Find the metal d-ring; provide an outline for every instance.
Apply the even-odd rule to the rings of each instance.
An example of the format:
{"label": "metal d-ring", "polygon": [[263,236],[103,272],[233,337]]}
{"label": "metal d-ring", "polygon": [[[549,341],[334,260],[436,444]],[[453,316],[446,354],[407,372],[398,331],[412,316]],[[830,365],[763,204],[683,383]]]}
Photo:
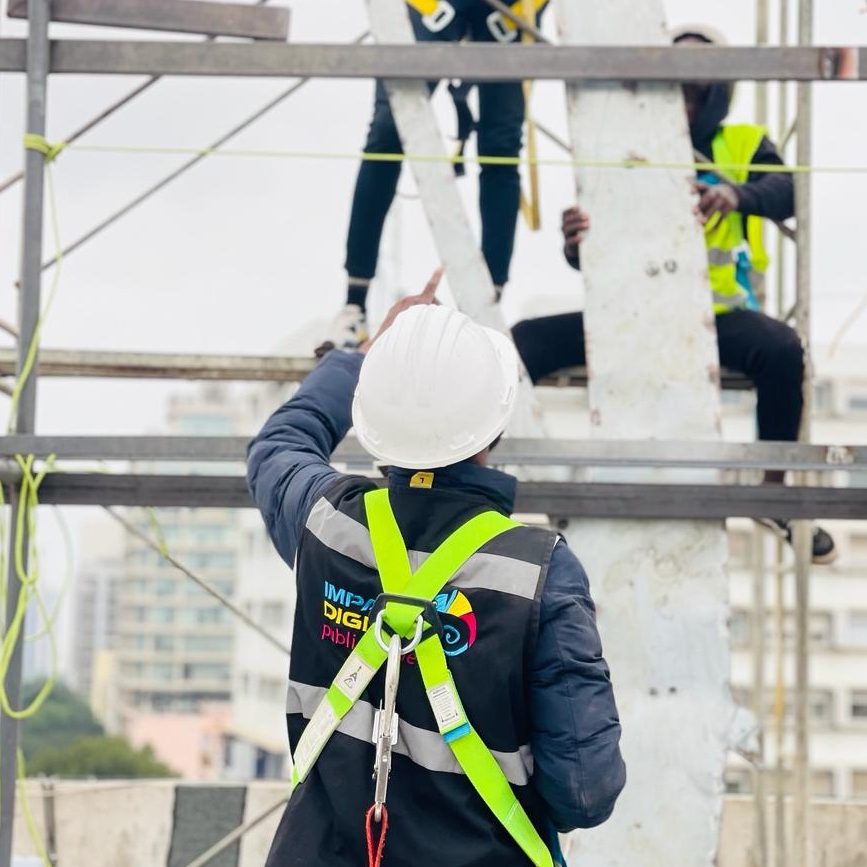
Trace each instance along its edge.
{"label": "metal d-ring", "polygon": [[[421,639],[424,626],[423,616],[419,614],[416,619],[416,623],[414,636],[408,644],[401,647],[401,655],[406,655],[416,648]],[[384,609],[377,613],[374,625],[374,635],[378,644],[387,654],[389,651],[389,644],[383,639],[382,632]]]}

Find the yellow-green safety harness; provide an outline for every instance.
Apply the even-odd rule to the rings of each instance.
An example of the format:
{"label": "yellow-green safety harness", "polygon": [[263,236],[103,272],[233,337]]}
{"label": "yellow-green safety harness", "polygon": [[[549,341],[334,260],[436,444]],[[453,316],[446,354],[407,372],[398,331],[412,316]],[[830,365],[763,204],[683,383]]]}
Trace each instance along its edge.
{"label": "yellow-green safety harness", "polygon": [[[413,574],[407,552],[394,516],[386,488],[366,493],[364,501],[373,549],[384,593],[418,598],[419,604],[387,602],[384,618],[389,628],[402,637],[411,635],[424,603],[430,602],[473,554],[495,537],[521,524],[491,510],[475,516],[446,539]],[[480,797],[536,867],[554,867],[551,853],[522,807],[501,768],[468,719],[457,692],[438,633],[432,629],[415,650],[421,676],[441,735]],[[292,788],[305,779],[325,745],[386,660],[388,653],[381,647],[371,625],[346,660],[301,735],[293,757]]]}

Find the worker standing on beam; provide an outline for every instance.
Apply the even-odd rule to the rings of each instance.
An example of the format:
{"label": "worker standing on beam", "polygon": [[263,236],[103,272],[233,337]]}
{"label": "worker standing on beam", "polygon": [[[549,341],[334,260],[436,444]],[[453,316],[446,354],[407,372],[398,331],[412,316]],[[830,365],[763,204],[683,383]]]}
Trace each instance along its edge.
{"label": "worker standing on beam", "polygon": [[[734,90],[732,84],[685,83],[683,89],[692,143],[698,159],[719,164],[720,171],[700,171],[694,185],[698,198],[695,213],[704,228],[721,365],[750,377],[756,385],[758,434],[761,440],[797,442],[803,406],[804,355],[799,336],[793,328],[760,312],[753,288],[753,280],[763,273],[769,261],[762,242],[761,219],[784,221],[794,216],[794,184],[790,173],[760,171],[762,166],[783,166],[783,160],[762,126],[724,123]],[[586,364],[583,313],[578,312],[521,321],[512,329],[515,342],[534,383],[558,369]],[[590,227],[590,217],[578,206],[563,212],[564,255],[572,267],[580,269],[579,247]],[[813,527],[813,562],[827,564],[837,558],[833,537],[820,526]],[[721,38],[707,28],[693,27],[681,30],[673,40],[679,45],[698,46],[717,43]],[[792,531],[788,521],[771,519],[761,522],[791,543]],[[767,471],[765,483],[784,484],[784,472]]]}
{"label": "worker standing on beam", "polygon": [[[386,830],[385,863],[487,867],[563,864],[556,832],[598,825],[608,818],[625,781],[618,716],[585,571],[560,535],[511,521],[516,479],[485,465],[511,414],[518,380],[518,358],[510,340],[433,301],[439,273],[422,294],[397,302],[374,339],[355,352],[330,351],[291,400],[275,412],[248,449],[248,482],[276,549],[295,570],[297,594],[287,707],[294,789],[272,845],[266,867],[319,864],[340,867],[380,864]],[[389,467],[386,489],[368,477],[343,475],[329,465],[330,455],[352,425],[365,449]]]}
{"label": "worker standing on beam", "polygon": [[[375,275],[385,220],[395,195],[401,170],[401,162],[362,161],[355,187],[347,239],[345,267],[348,279],[346,303],[335,321],[329,341],[339,348],[354,349],[367,337],[366,302],[369,285]],[[517,158],[521,152],[525,102],[522,82],[487,82],[478,84],[479,117],[476,123],[467,102],[468,84],[449,85],[457,107],[459,155],[472,131],[476,129],[479,155]],[[481,219],[481,248],[499,297],[508,280],[520,203],[520,179],[517,165],[483,164],[479,175],[479,203]],[[481,43],[511,43],[519,37],[518,28],[483,0],[406,0],[417,42],[470,40]],[[402,154],[402,146],[383,82],[377,80],[373,116],[364,150],[368,154]],[[548,0],[534,0],[537,24]],[[514,11],[523,17],[523,1],[513,4]],[[464,167],[458,163],[455,170],[461,174]],[[429,83],[432,93],[437,83]]]}

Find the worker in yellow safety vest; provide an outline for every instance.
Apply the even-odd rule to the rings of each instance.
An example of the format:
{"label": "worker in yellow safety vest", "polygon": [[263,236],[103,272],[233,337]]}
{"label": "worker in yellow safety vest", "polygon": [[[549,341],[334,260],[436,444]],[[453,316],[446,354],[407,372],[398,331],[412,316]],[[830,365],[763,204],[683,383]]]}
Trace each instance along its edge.
{"label": "worker in yellow safety vest", "polygon": [[[328,341],[339,348],[354,349],[367,337],[366,301],[370,282],[375,275],[384,223],[397,189],[401,168],[400,162],[363,161],[359,170],[353,198],[346,247],[347,292],[344,306],[334,321]],[[458,113],[458,135],[461,155],[466,140],[475,129],[479,154],[494,157],[517,157],[521,152],[525,105],[522,82],[485,82],[477,84],[479,117],[475,121],[466,101],[469,82],[449,85]],[[479,204],[481,220],[481,248],[498,295],[508,281],[521,195],[518,165],[483,164],[479,176]],[[511,43],[520,36],[515,25],[483,0],[406,0],[416,39],[420,42],[465,40],[482,43]],[[370,154],[401,154],[402,147],[383,82],[377,81],[373,116],[363,152]],[[511,9],[523,17],[527,7],[534,9],[537,24],[549,0],[513,0]],[[455,164],[459,174],[463,164]]]}
{"label": "worker in yellow safety vest", "polygon": [[[724,124],[732,96],[732,85],[692,82],[682,85],[693,147],[698,160],[720,166],[718,171],[700,171],[694,183],[697,199],[695,214],[704,227],[721,365],[752,378],[756,388],[758,433],[761,440],[797,441],[803,407],[804,356],[800,338],[790,326],[761,313],[754,290],[769,262],[762,240],[762,220],[784,221],[794,215],[794,186],[791,173],[763,172],[761,166],[780,166],[784,163],[763,127],[751,124]],[[586,363],[582,312],[520,321],[513,329],[514,340],[534,382],[559,369]],[[564,255],[573,268],[580,268],[579,246],[590,226],[590,217],[578,206],[563,212]],[[813,527],[813,562],[830,563],[838,556],[832,536],[820,526]],[[719,42],[721,38],[705,27],[684,28],[675,36],[675,44],[697,46]],[[761,523],[791,543],[791,523],[771,518]],[[768,471],[764,482],[783,485],[784,473]]]}
{"label": "worker in yellow safety vest", "polygon": [[[599,825],[609,817],[625,781],[618,716],[586,572],[558,533],[512,520],[516,479],[487,465],[489,455],[507,424],[517,395],[519,361],[510,339],[433,300],[438,276],[422,294],[395,304],[375,339],[353,352],[330,350],[293,397],[273,414],[248,449],[248,483],[274,545],[293,572],[296,591],[286,714],[292,757],[292,793],[265,867],[408,867],[552,867],[564,864],[556,832]],[[351,427],[371,456],[389,467],[385,488],[371,477],[341,474],[330,465],[330,455]]]}

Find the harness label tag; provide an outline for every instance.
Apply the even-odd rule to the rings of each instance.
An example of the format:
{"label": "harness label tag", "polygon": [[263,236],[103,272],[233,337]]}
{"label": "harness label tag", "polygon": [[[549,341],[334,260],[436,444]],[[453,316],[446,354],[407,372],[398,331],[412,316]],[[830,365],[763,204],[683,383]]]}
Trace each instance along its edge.
{"label": "harness label tag", "polygon": [[449,680],[427,689],[428,698],[439,728],[441,732],[448,730],[465,721],[464,714],[453,683]]}
{"label": "harness label tag", "polygon": [[324,698],[319,705],[304,730],[300,738],[293,757],[294,767],[300,781],[304,779],[331,735],[336,729],[339,723],[337,716],[328,699]]}
{"label": "harness label tag", "polygon": [[420,471],[413,475],[410,480],[410,487],[412,488],[431,489],[433,485],[435,476],[434,473]]}
{"label": "harness label tag", "polygon": [[366,688],[375,673],[374,669],[363,660],[359,654],[353,652],[346,660],[335,678],[334,683],[345,696],[352,701],[357,700]]}

